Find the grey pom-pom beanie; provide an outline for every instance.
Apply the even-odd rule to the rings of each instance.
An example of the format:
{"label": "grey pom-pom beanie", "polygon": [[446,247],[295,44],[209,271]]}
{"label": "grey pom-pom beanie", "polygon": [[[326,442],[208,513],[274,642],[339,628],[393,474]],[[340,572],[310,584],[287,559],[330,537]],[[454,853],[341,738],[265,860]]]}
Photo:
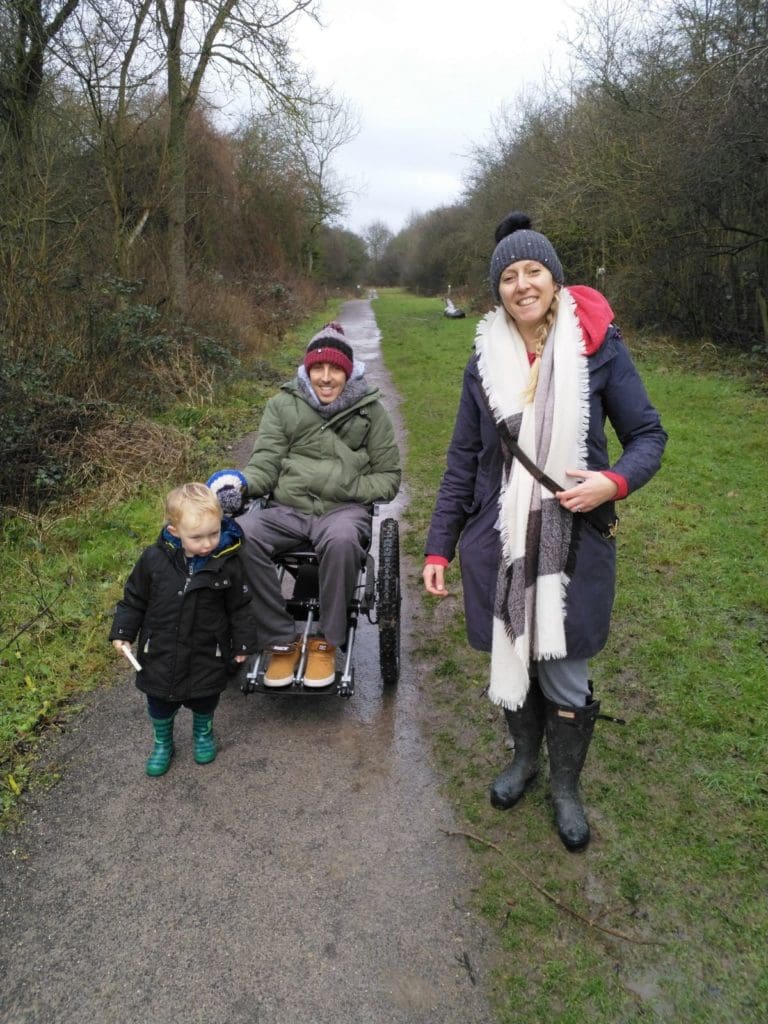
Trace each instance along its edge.
{"label": "grey pom-pom beanie", "polygon": [[498,225],[495,232],[496,246],[491,257],[490,266],[490,281],[495,301],[500,302],[499,283],[502,272],[510,264],[520,260],[534,260],[544,265],[550,272],[555,282],[562,286],[565,282],[564,272],[555,248],[546,236],[531,229],[531,220],[525,213],[514,211],[506,216]]}

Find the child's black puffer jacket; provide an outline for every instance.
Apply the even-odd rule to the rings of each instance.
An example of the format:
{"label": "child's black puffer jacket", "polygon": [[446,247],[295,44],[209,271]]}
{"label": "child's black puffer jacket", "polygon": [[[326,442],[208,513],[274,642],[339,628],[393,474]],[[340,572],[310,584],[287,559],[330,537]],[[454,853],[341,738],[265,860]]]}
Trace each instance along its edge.
{"label": "child's black puffer jacket", "polygon": [[196,569],[197,560],[186,558],[177,540],[164,530],[156,542],[143,552],[126,583],[122,600],[117,605],[109,638],[132,642],[138,637],[137,655],[143,671],[136,673],[136,686],[144,692],[165,701],[180,701],[214,695],[225,690],[234,655],[255,653],[258,649],[255,621],[250,607],[251,593],[239,556],[242,540],[240,528],[231,520],[223,520],[221,541],[215,552]]}

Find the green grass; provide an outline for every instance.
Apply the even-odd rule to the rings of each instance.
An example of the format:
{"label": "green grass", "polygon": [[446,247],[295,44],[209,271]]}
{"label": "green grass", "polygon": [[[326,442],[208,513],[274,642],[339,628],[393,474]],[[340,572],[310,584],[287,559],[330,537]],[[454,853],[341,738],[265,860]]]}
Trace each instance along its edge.
{"label": "green grass", "polygon": [[108,609],[115,601],[126,572],[143,544],[158,530],[162,506],[159,493],[140,492],[134,500],[114,509],[79,508],[46,516],[9,518],[0,523],[0,543],[3,553],[0,581],[3,597],[0,612],[0,754],[3,771],[0,790],[4,815],[9,812],[31,778],[38,737],[48,729],[60,727],[85,693],[115,673],[110,671],[111,649],[105,642],[109,618]]}
{"label": "green grass", "polygon": [[[604,712],[626,719],[625,726],[600,721],[582,781],[595,838],[584,855],[567,854],[554,833],[543,781],[511,812],[499,813],[487,803],[487,785],[507,757],[501,718],[484,695],[488,659],[465,645],[458,569],[451,567],[446,605],[422,596],[415,634],[420,637],[418,674],[440,714],[433,744],[464,827],[484,842],[472,843],[483,877],[477,905],[497,929],[506,954],[494,977],[494,995],[499,1021],[557,1024],[671,1021],[689,1024],[756,1024],[768,1019],[766,860],[768,833],[766,621],[768,562],[763,477],[768,451],[764,368],[736,359],[718,368],[697,349],[629,338],[630,346],[671,438],[660,475],[621,506],[618,595],[610,642],[591,667]],[[408,437],[406,476],[410,495],[404,550],[419,561],[477,321],[442,318],[440,302],[384,290],[374,305],[388,367],[400,393]],[[557,906],[537,886],[581,917]]]}

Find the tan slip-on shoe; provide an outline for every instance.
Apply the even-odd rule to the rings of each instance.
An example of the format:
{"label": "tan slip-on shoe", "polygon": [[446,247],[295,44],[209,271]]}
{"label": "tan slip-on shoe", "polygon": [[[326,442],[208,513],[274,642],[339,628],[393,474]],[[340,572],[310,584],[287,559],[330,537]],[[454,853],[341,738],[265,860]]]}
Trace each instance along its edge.
{"label": "tan slip-on shoe", "polygon": [[299,657],[299,642],[293,642],[288,644],[279,644],[271,645],[269,649],[270,655],[269,664],[264,676],[264,686],[279,687],[286,686],[293,682],[296,667]]}
{"label": "tan slip-on shoe", "polygon": [[306,687],[323,687],[335,682],[335,664],[336,648],[322,637],[310,637],[308,644],[308,659],[303,681]]}

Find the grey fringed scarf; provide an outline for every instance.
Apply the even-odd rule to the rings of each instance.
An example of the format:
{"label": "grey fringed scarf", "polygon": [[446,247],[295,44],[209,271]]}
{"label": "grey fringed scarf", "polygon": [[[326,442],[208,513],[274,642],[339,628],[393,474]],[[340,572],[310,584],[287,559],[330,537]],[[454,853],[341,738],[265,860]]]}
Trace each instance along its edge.
{"label": "grey fringed scarf", "polygon": [[[572,538],[572,514],[562,509],[555,497],[506,452],[499,502],[499,527],[502,553],[495,597],[489,697],[495,703],[512,710],[521,706],[528,690],[530,661],[565,657],[564,600]],[[514,324],[500,306],[479,324],[475,343],[481,382],[496,422],[503,420],[523,450],[552,478],[566,482],[566,469],[586,467],[586,440],[589,418],[589,375],[583,340],[571,295],[562,288],[557,314],[542,356],[535,402],[524,404],[530,368],[525,345]]]}

